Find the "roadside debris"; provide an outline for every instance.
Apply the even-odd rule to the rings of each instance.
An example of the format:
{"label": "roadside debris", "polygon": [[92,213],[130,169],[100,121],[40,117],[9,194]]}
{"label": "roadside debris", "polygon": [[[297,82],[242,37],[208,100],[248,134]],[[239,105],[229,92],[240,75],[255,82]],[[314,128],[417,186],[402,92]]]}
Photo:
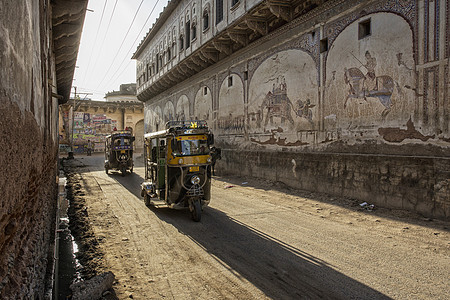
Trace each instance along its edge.
{"label": "roadside debris", "polygon": [[233,188],[235,186],[233,185],[228,185],[224,187],[225,189],[229,188]]}
{"label": "roadside debris", "polygon": [[362,202],[364,203],[359,204],[361,208],[363,208],[369,211],[371,211],[375,209],[375,206],[373,204],[369,204],[366,202]]}
{"label": "roadside debris", "polygon": [[248,182],[242,182],[242,185],[244,185],[248,184]]}
{"label": "roadside debris", "polygon": [[84,300],[97,299],[101,298],[104,292],[111,289],[115,278],[114,274],[111,272],[105,272],[90,279],[85,281],[74,283],[70,287],[73,293],[72,298],[74,300]]}

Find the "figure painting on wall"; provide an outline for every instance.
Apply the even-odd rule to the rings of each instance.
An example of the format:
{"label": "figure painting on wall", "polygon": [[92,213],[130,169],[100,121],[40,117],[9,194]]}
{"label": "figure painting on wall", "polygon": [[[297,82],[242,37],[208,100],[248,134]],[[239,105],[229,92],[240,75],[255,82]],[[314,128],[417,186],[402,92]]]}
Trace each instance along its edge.
{"label": "figure painting on wall", "polygon": [[[372,56],[370,52],[366,51],[365,53],[366,63],[363,63],[351,53],[352,56],[360,63],[361,67],[365,68],[367,71],[365,75],[358,67],[344,68],[344,81],[350,87],[344,103],[344,108],[347,108],[347,103],[350,98],[367,100],[367,98],[377,98],[385,108],[382,114],[383,118],[389,113],[393,104],[391,98],[395,86],[392,77],[385,75],[376,76],[375,71],[377,64],[376,58]],[[399,89],[398,83],[397,88]]]}
{"label": "figure painting on wall", "polygon": [[312,118],[313,114],[311,108],[313,108],[317,105],[311,104],[311,103],[310,99],[308,99],[304,102],[300,99],[296,101],[296,108],[295,112],[298,117],[302,117],[306,119],[310,122],[312,122]]}

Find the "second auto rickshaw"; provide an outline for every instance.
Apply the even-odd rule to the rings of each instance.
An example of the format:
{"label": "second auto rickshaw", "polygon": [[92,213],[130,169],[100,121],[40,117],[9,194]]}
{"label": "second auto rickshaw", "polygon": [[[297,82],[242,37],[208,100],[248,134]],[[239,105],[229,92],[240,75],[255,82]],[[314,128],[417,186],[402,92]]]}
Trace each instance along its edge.
{"label": "second auto rickshaw", "polygon": [[105,142],[105,160],[104,167],[107,175],[109,170],[113,170],[120,171],[124,177],[127,171],[133,172],[133,142],[135,138],[132,134],[132,130],[118,130],[120,131],[115,131],[110,135],[107,136]]}
{"label": "second auto rickshaw", "polygon": [[192,120],[194,121],[169,121],[166,125],[166,129],[144,135],[145,180],[142,184],[141,194],[147,206],[162,203],[174,209],[182,209],[189,208],[193,221],[200,221],[202,209],[209,204],[211,193],[211,157],[208,147],[214,143],[214,137],[207,125],[206,121]]}

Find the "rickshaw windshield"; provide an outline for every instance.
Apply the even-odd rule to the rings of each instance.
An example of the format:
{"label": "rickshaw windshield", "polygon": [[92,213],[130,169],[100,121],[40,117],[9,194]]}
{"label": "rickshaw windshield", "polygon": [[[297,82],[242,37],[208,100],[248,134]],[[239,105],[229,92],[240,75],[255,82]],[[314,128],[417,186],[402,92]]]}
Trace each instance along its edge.
{"label": "rickshaw windshield", "polygon": [[209,150],[207,144],[207,140],[205,139],[182,139],[180,140],[176,140],[175,145],[175,149],[173,149],[173,152],[174,156],[186,156],[201,155],[205,155],[209,154]]}
{"label": "rickshaw windshield", "polygon": [[114,139],[114,146],[126,146],[131,144],[131,138],[125,137],[116,137],[118,138]]}

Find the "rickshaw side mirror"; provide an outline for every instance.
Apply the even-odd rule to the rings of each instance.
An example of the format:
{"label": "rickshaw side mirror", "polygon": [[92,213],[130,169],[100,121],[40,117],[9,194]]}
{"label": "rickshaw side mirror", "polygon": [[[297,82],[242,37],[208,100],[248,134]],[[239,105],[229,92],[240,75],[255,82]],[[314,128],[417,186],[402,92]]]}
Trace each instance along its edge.
{"label": "rickshaw side mirror", "polygon": [[171,139],[171,149],[173,153],[174,151],[176,146],[175,143],[175,138]]}
{"label": "rickshaw side mirror", "polygon": [[213,145],[214,143],[214,133],[213,135],[212,133],[208,135],[207,142],[208,146]]}

